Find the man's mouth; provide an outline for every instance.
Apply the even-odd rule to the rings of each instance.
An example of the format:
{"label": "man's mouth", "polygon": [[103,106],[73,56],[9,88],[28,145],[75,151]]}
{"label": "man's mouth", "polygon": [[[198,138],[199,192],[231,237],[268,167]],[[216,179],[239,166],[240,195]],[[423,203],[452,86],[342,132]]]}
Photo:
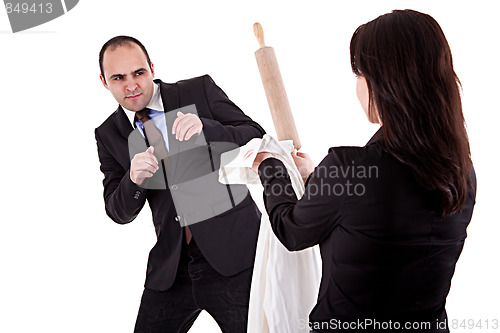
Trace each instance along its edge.
{"label": "man's mouth", "polygon": [[133,100],[138,98],[141,94],[140,92],[139,94],[127,96],[126,99],[130,99]]}

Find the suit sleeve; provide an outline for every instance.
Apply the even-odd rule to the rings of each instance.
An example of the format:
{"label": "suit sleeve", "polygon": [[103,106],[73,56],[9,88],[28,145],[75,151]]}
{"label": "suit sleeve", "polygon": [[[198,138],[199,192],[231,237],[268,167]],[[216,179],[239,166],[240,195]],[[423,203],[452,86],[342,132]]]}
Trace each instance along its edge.
{"label": "suit sleeve", "polygon": [[120,224],[128,223],[135,219],[145,203],[147,191],[131,181],[129,170],[124,170],[108,150],[100,137],[97,128],[95,132],[100,163],[100,168],[104,175],[103,183],[104,187],[104,193],[105,209],[108,216],[114,221]]}
{"label": "suit sleeve", "polygon": [[344,200],[342,196],[331,195],[331,188],[336,185],[324,172],[331,163],[332,156],[328,155],[316,168],[307,181],[304,195],[298,200],[293,190],[290,178],[286,168],[282,162],[274,158],[265,159],[259,167],[259,175],[264,188],[264,201],[273,231],[282,244],[290,251],[298,251],[318,244],[328,237],[334,228],[338,226],[341,220]]}
{"label": "suit sleeve", "polygon": [[243,113],[243,111],[231,101],[221,88],[217,86],[210,76],[206,75],[203,78],[204,89],[207,102],[214,119],[201,118],[203,125],[203,130],[206,140],[210,142],[232,142],[241,147],[253,138],[262,138],[265,133],[263,128],[249,117]]}

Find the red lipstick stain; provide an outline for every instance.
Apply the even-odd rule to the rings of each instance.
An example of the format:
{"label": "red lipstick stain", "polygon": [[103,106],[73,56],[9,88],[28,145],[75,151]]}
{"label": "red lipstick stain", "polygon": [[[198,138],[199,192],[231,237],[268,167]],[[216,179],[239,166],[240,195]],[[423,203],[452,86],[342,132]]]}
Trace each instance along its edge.
{"label": "red lipstick stain", "polygon": [[249,159],[248,158],[252,155],[253,151],[254,150],[250,150],[244,155],[243,160]]}

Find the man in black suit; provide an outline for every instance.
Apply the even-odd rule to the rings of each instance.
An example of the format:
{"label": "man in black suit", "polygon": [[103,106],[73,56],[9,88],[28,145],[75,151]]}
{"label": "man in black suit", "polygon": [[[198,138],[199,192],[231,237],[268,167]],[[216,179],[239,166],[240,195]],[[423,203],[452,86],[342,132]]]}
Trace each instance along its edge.
{"label": "man in black suit", "polygon": [[[101,169],[104,174],[104,201],[107,215],[117,223],[124,224],[133,221],[147,200],[152,211],[157,240],[149,256],[145,286],[134,332],[187,332],[202,309],[210,313],[224,332],[246,332],[250,285],[260,220],[260,213],[244,185],[235,187],[219,184],[216,179],[222,151],[246,144],[251,138],[264,136],[264,130],[241,111],[212,80],[208,75],[170,84],[154,79],[154,67],[144,46],[136,39],[126,36],[117,36],[103,45],[99,58],[102,82],[120,104],[115,112],[95,130]],[[160,129],[168,156],[159,156],[160,147],[150,144],[151,136],[146,125],[148,121]],[[212,190],[227,195],[220,206],[213,204]],[[186,198],[186,194],[193,194],[193,202],[179,204],[177,192],[187,188],[180,197]],[[211,213],[199,213],[204,203],[205,208],[214,208]],[[198,179],[203,179],[211,187],[199,186]]]}

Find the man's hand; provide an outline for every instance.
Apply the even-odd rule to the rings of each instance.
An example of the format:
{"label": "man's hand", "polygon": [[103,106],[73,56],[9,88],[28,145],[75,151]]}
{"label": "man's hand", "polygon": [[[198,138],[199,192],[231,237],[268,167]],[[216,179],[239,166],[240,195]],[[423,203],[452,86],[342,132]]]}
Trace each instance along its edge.
{"label": "man's hand", "polygon": [[198,135],[202,132],[203,124],[197,115],[189,113],[185,114],[181,112],[177,112],[177,118],[174,122],[172,129],[172,134],[175,134],[176,138],[181,141],[185,140],[189,140],[194,134],[198,134]]}
{"label": "man's hand", "polygon": [[292,157],[297,167],[302,178],[304,183],[305,183],[310,174],[314,171],[315,166],[309,155],[305,153],[299,152],[295,153],[297,154],[292,154]]}
{"label": "man's hand", "polygon": [[158,162],[156,158],[153,154],[154,150],[154,146],[150,146],[145,152],[136,154],[131,162],[130,174],[130,178],[135,184],[140,185],[143,183],[146,178],[152,177],[154,173],[158,170]]}

